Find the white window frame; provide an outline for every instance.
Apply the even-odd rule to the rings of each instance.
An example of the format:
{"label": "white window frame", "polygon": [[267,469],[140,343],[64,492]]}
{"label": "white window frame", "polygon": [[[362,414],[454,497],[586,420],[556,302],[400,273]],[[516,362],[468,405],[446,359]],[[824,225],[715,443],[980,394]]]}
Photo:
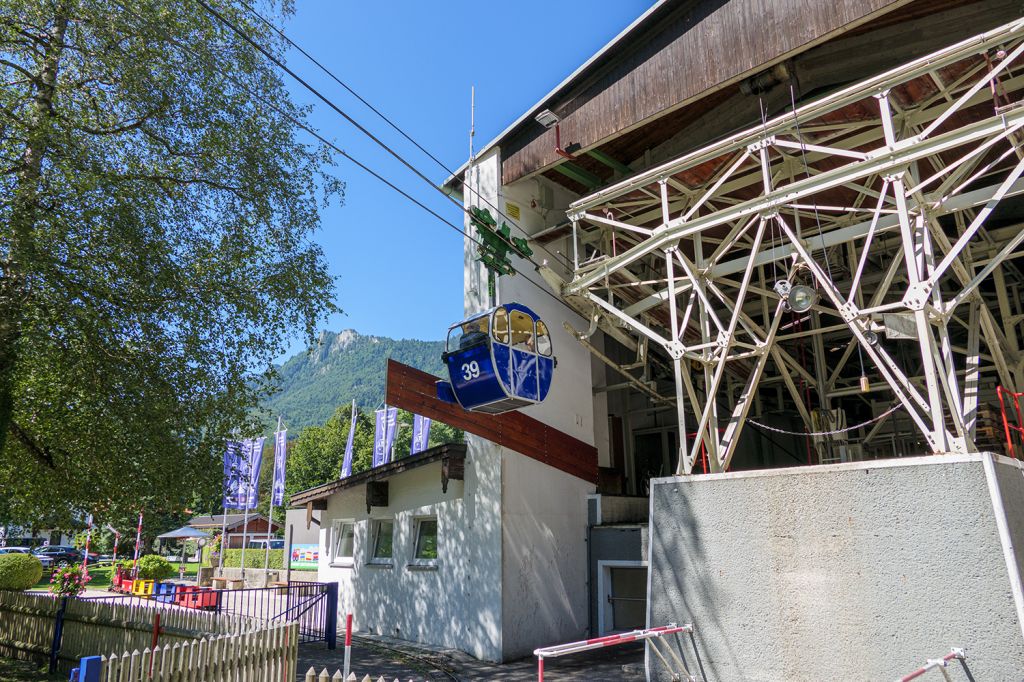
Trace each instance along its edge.
{"label": "white window frame", "polygon": [[[395,532],[396,520],[393,518],[382,518],[370,519],[368,525],[367,564],[374,566],[383,566],[390,567],[394,565],[395,545]],[[380,529],[382,523],[387,523],[391,524],[392,539],[392,553],[391,557],[379,557],[375,555]]]}
{"label": "white window frame", "polygon": [[[412,531],[412,557],[408,565],[410,569],[431,570],[436,570],[440,563],[441,551],[441,538],[439,518],[437,514],[426,514],[413,517]],[[435,542],[437,550],[437,558],[430,559],[426,558],[417,558],[419,546],[421,523],[430,521],[434,521],[436,529],[436,537]]]}
{"label": "white window frame", "polygon": [[[350,567],[354,565],[354,560],[356,551],[355,523],[354,519],[337,519],[332,521],[330,543],[329,547],[330,553],[330,565],[336,567]],[[342,531],[345,526],[351,526],[352,532],[352,552],[350,556],[337,557],[336,553],[338,548],[338,544],[342,536]]]}

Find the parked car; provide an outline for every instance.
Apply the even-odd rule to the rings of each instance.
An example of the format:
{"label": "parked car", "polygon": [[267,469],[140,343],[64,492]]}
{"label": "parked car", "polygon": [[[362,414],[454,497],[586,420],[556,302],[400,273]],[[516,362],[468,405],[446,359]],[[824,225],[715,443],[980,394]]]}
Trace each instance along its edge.
{"label": "parked car", "polygon": [[247,546],[248,549],[259,549],[264,550],[267,546],[268,541],[269,543],[270,549],[284,549],[285,545],[285,539],[272,539],[268,540],[262,539],[260,540],[250,540]]}
{"label": "parked car", "polygon": [[[33,554],[32,549],[28,547],[18,546],[14,546],[12,547],[8,547],[0,548],[0,554],[15,553]],[[44,570],[48,570],[52,568],[53,562],[52,558],[45,556],[41,556],[35,555],[40,561]]]}
{"label": "parked car", "polygon": [[[45,557],[49,558],[55,566],[63,566],[72,564],[81,563],[84,559],[84,552],[72,546],[58,545],[52,545],[39,548],[32,553],[41,560]],[[90,560],[94,560],[97,555],[90,553]]]}

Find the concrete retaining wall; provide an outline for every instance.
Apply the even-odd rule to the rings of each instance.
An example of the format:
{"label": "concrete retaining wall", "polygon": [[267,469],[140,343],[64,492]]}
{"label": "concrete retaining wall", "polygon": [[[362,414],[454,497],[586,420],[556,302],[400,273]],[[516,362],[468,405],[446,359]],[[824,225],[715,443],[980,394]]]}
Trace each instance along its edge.
{"label": "concrete retaining wall", "polygon": [[[698,660],[689,641],[683,651],[708,682],[757,681],[892,680],[957,646],[967,649],[971,674],[978,680],[1020,680],[1024,665],[1020,574],[1024,553],[1024,473],[1018,462],[989,454],[929,457],[795,469],[656,479],[651,487],[649,623],[694,622]],[[671,679],[649,653],[649,679]],[[950,669],[954,680],[967,680],[960,670]]]}

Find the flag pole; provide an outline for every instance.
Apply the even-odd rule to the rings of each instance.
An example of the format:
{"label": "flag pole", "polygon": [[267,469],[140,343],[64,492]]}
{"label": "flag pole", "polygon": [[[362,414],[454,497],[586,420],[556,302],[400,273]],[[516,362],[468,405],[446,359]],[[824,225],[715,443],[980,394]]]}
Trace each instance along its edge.
{"label": "flag pole", "polygon": [[274,450],[275,454],[273,474],[272,475],[270,501],[268,515],[268,523],[265,553],[264,580],[266,584],[266,575],[269,569],[270,536],[273,522],[274,502],[274,486],[276,482],[277,464],[277,441],[282,425],[282,417],[280,414],[278,418],[277,429],[274,435]]}
{"label": "flag pole", "polygon": [[[238,462],[236,456],[231,462],[231,467],[228,478],[224,485],[224,489],[222,492],[222,532],[220,538],[218,575],[223,578],[226,565],[226,552],[228,548],[228,539],[226,534],[228,510],[228,503],[233,495],[237,497],[237,472]],[[225,464],[228,460],[228,454],[231,450],[231,444],[234,443],[237,452],[238,444],[234,441],[226,441],[225,448]],[[230,485],[230,491],[227,489]]]}
{"label": "flag pole", "polygon": [[252,470],[253,448],[256,439],[249,439],[249,450],[246,459],[245,497],[243,501],[243,519],[241,563],[241,572],[242,588],[245,589],[245,558],[247,542],[249,499],[252,494]]}
{"label": "flag pole", "polygon": [[222,509],[222,532],[220,540],[219,573],[220,577],[224,577],[224,573],[227,545],[226,529],[227,515],[227,507],[225,503]]}

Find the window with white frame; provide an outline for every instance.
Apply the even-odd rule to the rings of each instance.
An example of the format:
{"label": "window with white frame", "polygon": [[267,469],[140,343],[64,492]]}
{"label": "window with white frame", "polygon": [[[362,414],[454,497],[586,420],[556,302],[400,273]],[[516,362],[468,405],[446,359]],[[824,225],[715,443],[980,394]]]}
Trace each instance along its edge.
{"label": "window with white frame", "polygon": [[393,520],[375,520],[371,522],[371,552],[370,563],[391,564],[393,557],[393,546],[394,524]]}
{"label": "window with white frame", "polygon": [[415,544],[413,557],[414,563],[432,565],[438,560],[438,525],[436,516],[416,517],[414,529]]}
{"label": "window with white frame", "polygon": [[335,520],[332,525],[332,543],[330,559],[332,564],[351,565],[353,560],[354,552],[354,522],[351,520]]}

